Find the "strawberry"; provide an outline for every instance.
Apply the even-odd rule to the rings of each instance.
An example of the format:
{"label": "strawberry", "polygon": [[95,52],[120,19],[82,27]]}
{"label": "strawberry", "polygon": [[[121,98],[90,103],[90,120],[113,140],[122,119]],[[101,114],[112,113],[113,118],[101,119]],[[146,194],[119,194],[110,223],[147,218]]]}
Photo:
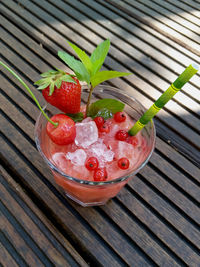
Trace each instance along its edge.
{"label": "strawberry", "polygon": [[64,71],[58,69],[56,70],[51,70],[40,75],[44,78],[34,83],[37,85],[39,85],[38,89],[43,91],[42,92],[43,96],[47,102],[56,107],[65,113],[77,113],[80,111],[81,95],[81,86],[78,79],[75,77],[64,72]]}

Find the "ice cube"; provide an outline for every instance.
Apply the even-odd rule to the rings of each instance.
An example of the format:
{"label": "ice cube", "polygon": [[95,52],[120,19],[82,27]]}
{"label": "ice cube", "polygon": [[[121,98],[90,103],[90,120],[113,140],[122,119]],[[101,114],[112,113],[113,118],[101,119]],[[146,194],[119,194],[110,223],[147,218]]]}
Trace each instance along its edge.
{"label": "ice cube", "polygon": [[90,146],[91,144],[95,143],[98,139],[98,130],[95,122],[93,121],[88,121],[90,122],[81,123],[77,124],[76,127],[76,133],[75,144],[80,147],[86,148]]}
{"label": "ice cube", "polygon": [[82,120],[82,124],[83,123],[89,122],[94,120],[90,117],[86,117],[86,118]]}
{"label": "ice cube", "polygon": [[77,166],[84,166],[87,155],[83,149],[77,149],[76,151],[71,153],[72,152],[68,152],[66,155],[66,158],[70,160],[71,160],[72,163]]}
{"label": "ice cube", "polygon": [[113,151],[108,149],[106,145],[103,143],[102,139],[99,138],[98,141],[93,144],[88,148],[87,152],[89,156],[93,156],[97,158],[99,162],[99,167],[104,167],[106,162],[110,162],[112,161],[114,157],[114,153]]}
{"label": "ice cube", "polygon": [[67,163],[66,154],[62,152],[59,152],[52,155],[52,160],[55,165],[63,171],[66,171],[67,169],[67,165],[68,165]]}

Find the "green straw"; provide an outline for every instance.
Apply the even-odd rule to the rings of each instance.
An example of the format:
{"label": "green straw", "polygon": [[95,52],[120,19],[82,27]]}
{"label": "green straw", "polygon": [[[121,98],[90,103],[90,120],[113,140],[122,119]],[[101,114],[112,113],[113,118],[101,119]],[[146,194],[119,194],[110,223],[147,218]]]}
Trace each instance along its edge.
{"label": "green straw", "polygon": [[197,64],[193,63],[194,64],[189,65],[183,72],[170,86],[156,101],[142,116],[134,125],[129,131],[129,134],[133,136],[137,134],[154,116],[158,113],[161,108],[163,108],[166,103],[187,83],[192,77],[194,75],[197,73],[199,68]]}

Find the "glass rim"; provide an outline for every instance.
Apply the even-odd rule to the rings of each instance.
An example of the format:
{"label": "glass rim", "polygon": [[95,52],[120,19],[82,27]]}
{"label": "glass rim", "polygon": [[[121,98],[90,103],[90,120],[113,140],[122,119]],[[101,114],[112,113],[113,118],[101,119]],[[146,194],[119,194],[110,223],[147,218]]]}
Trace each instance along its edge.
{"label": "glass rim", "polygon": [[[37,134],[37,130],[41,116],[43,116],[44,115],[40,112],[36,120],[34,132],[34,134],[36,146],[39,152],[43,158],[44,160],[51,169],[61,175],[66,179],[77,183],[80,184],[92,186],[100,186],[105,185],[114,184],[122,182],[126,180],[130,177],[135,175],[137,173],[144,167],[151,157],[155,147],[156,132],[155,125],[152,118],[152,121],[151,119],[153,135],[154,136],[151,150],[148,155],[142,163],[135,169],[130,170],[130,173],[108,181],[99,181],[101,182],[95,181],[90,181],[77,178],[68,175],[61,170],[49,160],[43,152],[41,148],[39,139]],[[128,94],[123,92],[123,95],[125,95],[128,97],[130,97],[145,110],[144,106],[136,99]],[[115,89],[120,90],[119,88],[113,86],[103,85],[98,85],[101,87],[105,87],[111,90]],[[46,104],[43,108],[44,111],[47,108],[48,104]],[[84,85],[83,86],[81,86],[88,90],[88,87]]]}

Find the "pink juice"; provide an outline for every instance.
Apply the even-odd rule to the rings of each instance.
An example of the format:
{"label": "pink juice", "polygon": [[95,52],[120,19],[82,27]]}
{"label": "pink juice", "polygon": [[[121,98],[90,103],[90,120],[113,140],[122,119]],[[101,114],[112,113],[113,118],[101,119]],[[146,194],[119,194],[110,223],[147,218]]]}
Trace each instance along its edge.
{"label": "pink juice", "polygon": [[[63,174],[68,176],[69,179],[52,169],[56,183],[67,196],[82,204],[87,202],[86,206],[100,203],[101,204],[105,203],[107,200],[115,196],[126,183],[127,183],[128,179],[120,179],[134,173],[145,160],[150,149],[148,146],[146,138],[140,132],[134,138],[134,142],[116,140],[116,133],[120,130],[124,130],[127,132],[135,122],[125,113],[127,119],[123,122],[117,122],[112,118],[106,120],[105,124],[109,132],[103,132],[99,130],[95,122],[89,117],[85,119],[80,123],[76,123],[76,137],[73,143],[63,146],[54,144],[47,135],[44,127],[42,139],[42,149],[50,162],[60,170]],[[98,168],[106,170],[107,176],[105,180],[96,182],[94,179],[94,170],[88,170],[85,166],[85,162],[89,157],[94,157],[98,159],[99,164]],[[118,162],[121,158],[125,158],[129,160],[129,165],[128,169],[122,169],[118,166]],[[120,182],[116,182],[118,178]]]}

